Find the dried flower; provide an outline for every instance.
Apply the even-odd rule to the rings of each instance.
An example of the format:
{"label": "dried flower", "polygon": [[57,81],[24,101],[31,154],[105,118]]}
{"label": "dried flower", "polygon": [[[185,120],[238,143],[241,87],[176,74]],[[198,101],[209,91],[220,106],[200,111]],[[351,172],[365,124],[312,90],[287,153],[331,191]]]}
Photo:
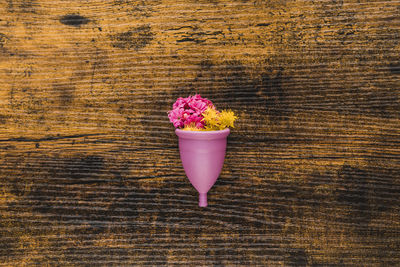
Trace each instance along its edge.
{"label": "dried flower", "polygon": [[205,131],[222,130],[229,127],[234,127],[234,122],[237,118],[232,110],[224,110],[220,112],[216,109],[212,102],[206,98],[202,98],[198,93],[196,95],[185,98],[179,97],[173,105],[173,109],[168,112],[168,116],[174,127],[186,130],[194,131],[207,130]]}
{"label": "dried flower", "polygon": [[214,109],[208,108],[203,114],[204,119],[205,123],[205,129],[208,130],[222,130],[230,127],[234,128],[234,122],[237,118],[231,110],[224,110],[220,112]]}
{"label": "dried flower", "polygon": [[219,127],[223,129],[231,127],[234,128],[234,122],[238,117],[234,115],[234,112],[230,110],[224,110],[220,112],[219,117]]}

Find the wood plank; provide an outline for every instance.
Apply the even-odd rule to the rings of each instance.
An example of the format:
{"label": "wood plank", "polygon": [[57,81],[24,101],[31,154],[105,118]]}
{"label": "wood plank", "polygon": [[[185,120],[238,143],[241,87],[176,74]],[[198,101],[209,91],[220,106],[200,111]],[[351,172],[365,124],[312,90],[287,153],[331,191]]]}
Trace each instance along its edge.
{"label": "wood plank", "polygon": [[[400,4],[396,1],[279,1],[257,1],[209,0],[191,1],[152,0],[74,1],[8,0],[0,4],[0,266],[55,265],[141,265],[338,266],[395,266],[400,264],[400,71],[399,18]],[[240,117],[229,138],[225,165],[218,181],[209,193],[209,207],[201,210],[197,205],[197,193],[188,181],[181,166],[176,135],[166,115],[176,97],[199,93],[213,100],[218,108],[232,108]]]}

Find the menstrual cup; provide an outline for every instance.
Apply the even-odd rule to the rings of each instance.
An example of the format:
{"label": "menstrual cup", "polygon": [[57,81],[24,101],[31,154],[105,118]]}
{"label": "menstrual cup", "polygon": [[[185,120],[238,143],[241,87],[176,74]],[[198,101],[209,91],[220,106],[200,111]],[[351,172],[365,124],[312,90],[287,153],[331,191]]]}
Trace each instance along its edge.
{"label": "menstrual cup", "polygon": [[222,169],[226,151],[227,137],[231,131],[227,128],[227,129],[216,131],[189,131],[176,129],[176,133],[179,138],[179,147],[181,160],[186,174],[191,183],[199,193],[199,207],[207,207],[207,193],[215,183]]}

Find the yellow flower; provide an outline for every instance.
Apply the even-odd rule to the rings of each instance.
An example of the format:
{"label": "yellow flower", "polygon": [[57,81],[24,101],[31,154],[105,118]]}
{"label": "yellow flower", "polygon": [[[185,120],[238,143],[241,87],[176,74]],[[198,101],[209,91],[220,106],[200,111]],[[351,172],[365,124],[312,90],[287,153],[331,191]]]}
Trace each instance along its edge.
{"label": "yellow flower", "polygon": [[226,128],[230,127],[234,128],[234,122],[238,117],[234,115],[234,112],[230,110],[223,110],[219,115],[219,125],[221,130]]}
{"label": "yellow flower", "polygon": [[191,123],[191,124],[184,126],[183,130],[192,131],[202,131],[202,130],[201,128],[197,128],[194,123]]}
{"label": "yellow flower", "polygon": [[218,124],[219,112],[213,108],[208,107],[204,113],[202,114],[204,118],[203,120],[205,121],[205,130],[217,130],[218,128]]}
{"label": "yellow flower", "polygon": [[229,127],[234,127],[234,122],[238,117],[233,114],[235,113],[230,110],[223,110],[222,112],[218,112],[218,111],[212,108],[207,108],[207,110],[202,114],[204,118],[205,124],[205,130],[211,131],[214,130],[222,130]]}
{"label": "yellow flower", "polygon": [[204,128],[197,128],[194,122],[184,127],[183,130],[192,131],[211,131],[222,130],[228,128],[234,128],[234,121],[239,118],[238,117],[234,115],[234,112],[230,110],[223,110],[220,112],[213,108],[208,107],[202,114],[204,123]]}

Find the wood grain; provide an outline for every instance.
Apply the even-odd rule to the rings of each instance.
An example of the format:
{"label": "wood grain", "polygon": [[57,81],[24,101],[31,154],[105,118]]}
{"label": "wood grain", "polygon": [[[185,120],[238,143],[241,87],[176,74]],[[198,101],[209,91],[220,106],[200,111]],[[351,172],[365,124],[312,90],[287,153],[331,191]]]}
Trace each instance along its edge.
{"label": "wood grain", "polygon": [[[318,1],[269,1],[207,0],[192,1],[150,0],[77,1],[7,0],[0,3],[0,263],[5,266],[84,265],[284,266],[400,266],[400,15],[400,3],[396,1],[324,0]],[[186,178],[180,162],[176,136],[166,114],[177,97],[198,93],[213,100],[218,108],[232,108],[241,117],[229,138],[225,165],[218,181],[209,193],[209,208],[197,208],[197,194]]]}

